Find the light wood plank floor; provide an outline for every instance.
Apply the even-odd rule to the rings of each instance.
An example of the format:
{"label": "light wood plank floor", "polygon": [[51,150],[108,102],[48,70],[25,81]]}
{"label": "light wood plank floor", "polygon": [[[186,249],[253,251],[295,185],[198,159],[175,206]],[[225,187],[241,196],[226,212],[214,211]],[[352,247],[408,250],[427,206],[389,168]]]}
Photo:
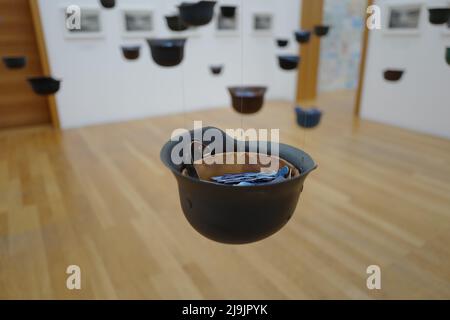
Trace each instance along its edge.
{"label": "light wood plank floor", "polygon": [[[325,94],[316,102],[325,112],[321,127],[306,131],[296,126],[292,105],[285,103],[267,103],[262,112],[254,116],[240,117],[229,108],[69,130],[59,133],[47,128],[0,131],[0,298],[143,298],[147,299],[174,298],[272,298],[276,299],[331,298],[450,298],[450,141],[445,140],[367,121],[352,118],[352,93]],[[227,128],[248,127],[281,129],[281,141],[305,149],[320,165],[308,178],[294,217],[278,234],[255,244],[238,246],[224,245],[207,240],[195,232],[185,220],[180,208],[175,180],[159,160],[159,150],[174,128],[192,125],[192,119],[203,120],[204,124]],[[82,291],[66,290],[66,267],[71,264],[80,265],[82,273]],[[382,273],[382,290],[371,291],[366,288],[366,267],[373,264],[380,265]]]}

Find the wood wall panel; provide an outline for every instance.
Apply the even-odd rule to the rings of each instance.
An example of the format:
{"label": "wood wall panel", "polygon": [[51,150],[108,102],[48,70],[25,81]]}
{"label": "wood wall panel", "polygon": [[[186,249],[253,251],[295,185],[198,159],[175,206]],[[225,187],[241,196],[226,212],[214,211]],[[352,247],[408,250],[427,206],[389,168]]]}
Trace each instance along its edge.
{"label": "wood wall panel", "polygon": [[34,76],[43,75],[43,70],[39,53],[30,6],[28,0],[0,0],[0,57],[7,56],[23,55],[27,57],[27,64],[24,69],[12,70],[7,69],[1,61],[0,68],[0,128],[48,123],[51,121],[48,98],[36,95],[32,90],[26,79],[30,76]]}
{"label": "wood wall panel", "polygon": [[[297,90],[297,102],[316,98],[317,94],[318,71],[320,56],[320,38],[311,34],[311,39],[309,43],[305,44],[300,44],[300,53],[301,61],[298,73]],[[323,0],[302,0],[301,23],[301,29],[313,31],[313,27],[316,25],[321,24],[323,13]]]}

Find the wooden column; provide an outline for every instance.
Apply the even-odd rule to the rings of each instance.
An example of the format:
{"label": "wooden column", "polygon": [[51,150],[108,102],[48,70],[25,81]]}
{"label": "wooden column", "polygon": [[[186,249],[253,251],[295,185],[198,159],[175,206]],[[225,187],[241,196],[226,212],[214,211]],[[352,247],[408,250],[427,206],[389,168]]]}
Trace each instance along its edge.
{"label": "wooden column", "polygon": [[[38,0],[29,0],[32,18],[38,46],[39,56],[41,63],[44,75],[51,76],[52,74],[48,58],[45,40],[38,4]],[[58,129],[60,128],[60,124],[56,101],[55,95],[50,95],[47,97],[49,106],[51,119],[53,127]]]}
{"label": "wooden column", "polygon": [[[320,38],[312,35],[309,43],[305,44],[300,44],[300,52],[301,62],[299,66],[297,85],[297,102],[316,98],[317,94],[318,71],[320,56]],[[323,13],[323,0],[302,0],[301,23],[301,29],[313,31],[314,25],[321,24]]]}
{"label": "wooden column", "polygon": [[[359,71],[359,77],[358,84],[355,101],[354,111],[354,115],[359,116],[360,111],[360,107],[363,87],[364,85],[365,69],[367,53],[367,49],[369,36],[369,30],[364,22],[364,28],[361,53]],[[367,7],[373,4],[374,0],[367,0]],[[369,15],[366,13],[366,22]]]}

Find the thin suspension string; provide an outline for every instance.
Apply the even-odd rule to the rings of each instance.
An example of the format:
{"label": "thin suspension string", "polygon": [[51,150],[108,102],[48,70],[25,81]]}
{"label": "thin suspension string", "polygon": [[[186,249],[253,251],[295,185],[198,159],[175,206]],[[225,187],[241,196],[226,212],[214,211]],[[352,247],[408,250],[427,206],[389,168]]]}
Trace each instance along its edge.
{"label": "thin suspension string", "polygon": [[[306,125],[307,117],[304,113],[303,120],[303,127],[301,129],[303,133],[302,142],[302,146],[303,150],[305,150],[306,140]],[[304,106],[303,105],[302,107],[305,112],[306,110]],[[302,163],[303,165],[304,158],[303,156],[302,159]],[[295,100],[295,104],[297,104],[297,100]],[[299,45],[302,46],[302,44]],[[301,66],[297,67],[300,68],[300,67]]]}
{"label": "thin suspension string", "polygon": [[[241,42],[240,46],[241,62],[241,86],[245,85],[244,84],[244,23],[243,19],[244,15],[244,0],[241,0],[241,7],[239,27],[241,30]],[[244,97],[242,96],[241,95],[240,107],[241,115],[240,113],[241,123],[241,128],[244,129],[243,126],[243,101]]]}
{"label": "thin suspension string", "polygon": [[[187,130],[187,112],[186,107],[185,88],[185,78],[184,80],[185,73],[184,66],[184,62],[182,62],[181,65],[181,86],[182,104],[183,118],[184,126]],[[183,45],[186,46],[186,43]],[[185,49],[187,48],[184,48],[185,52],[186,51]]]}
{"label": "thin suspension string", "polygon": [[[302,147],[305,152],[306,150],[306,124],[307,118],[308,117],[304,116],[304,127],[300,129],[304,130],[303,131],[303,145]],[[302,166],[304,163],[304,157],[303,155],[301,160]]]}
{"label": "thin suspension string", "polygon": [[[302,147],[305,152],[306,150],[306,134],[307,130],[306,125],[307,119],[307,115],[304,115],[303,128],[301,128],[303,131],[303,145]],[[311,48],[311,43],[314,39],[313,36],[311,40],[305,43],[300,43],[300,47],[302,47],[304,45],[308,46],[307,47],[307,48]],[[303,155],[301,161],[302,167],[304,164],[304,156]],[[299,49],[299,56],[301,52]],[[312,30],[310,30],[311,34],[312,35]],[[301,82],[300,85],[302,85]],[[300,65],[299,68],[301,67]],[[300,72],[299,70],[298,72]]]}
{"label": "thin suspension string", "polygon": [[[304,115],[303,126],[304,127],[300,129],[303,131],[303,140],[302,147],[305,152],[306,145],[306,127],[307,117],[308,116]],[[302,166],[304,163],[304,157],[303,155],[301,160]]]}
{"label": "thin suspension string", "polygon": [[[303,126],[301,129],[303,132],[302,147],[304,151],[305,150],[306,142],[306,124],[307,118],[305,114],[303,117]],[[298,106],[297,105],[297,96],[295,96],[294,101],[294,107]],[[299,56],[301,51],[302,50],[300,50],[303,45],[302,43],[299,43]],[[301,64],[299,63],[298,67],[297,72],[300,72],[299,68],[301,68]],[[304,164],[304,156],[302,156],[301,163]],[[302,83],[300,83],[300,86],[302,86]],[[303,110],[305,110],[304,108],[303,106]],[[300,58],[301,60],[301,55]]]}

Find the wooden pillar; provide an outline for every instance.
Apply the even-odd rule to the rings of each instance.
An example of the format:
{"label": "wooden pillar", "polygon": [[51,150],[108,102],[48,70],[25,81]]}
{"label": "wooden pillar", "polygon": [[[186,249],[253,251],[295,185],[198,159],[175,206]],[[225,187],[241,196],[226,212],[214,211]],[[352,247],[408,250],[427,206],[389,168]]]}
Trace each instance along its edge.
{"label": "wooden pillar", "polygon": [[[297,102],[316,98],[317,94],[318,72],[320,57],[320,38],[312,35],[309,43],[305,44],[300,44],[300,53],[301,61],[299,68],[297,82]],[[301,21],[301,29],[313,31],[314,26],[322,23],[324,0],[302,0]]]}
{"label": "wooden pillar", "polygon": [[[355,101],[354,111],[354,115],[359,116],[360,111],[360,107],[362,96],[362,92],[364,84],[365,70],[366,60],[367,54],[367,50],[369,35],[369,30],[364,22],[364,28],[361,53],[359,69],[359,77],[358,84]],[[367,0],[367,7],[373,4],[374,0]],[[369,15],[370,14],[366,13],[366,22]]]}
{"label": "wooden pillar", "polygon": [[[41,62],[42,68],[44,75],[48,76],[52,76],[50,65],[48,59],[47,51],[45,41],[38,4],[38,0],[29,0],[32,18],[38,46],[39,56]],[[50,112],[51,119],[53,127],[58,129],[60,128],[60,124],[56,101],[55,96],[50,94],[47,99],[49,104]]]}

